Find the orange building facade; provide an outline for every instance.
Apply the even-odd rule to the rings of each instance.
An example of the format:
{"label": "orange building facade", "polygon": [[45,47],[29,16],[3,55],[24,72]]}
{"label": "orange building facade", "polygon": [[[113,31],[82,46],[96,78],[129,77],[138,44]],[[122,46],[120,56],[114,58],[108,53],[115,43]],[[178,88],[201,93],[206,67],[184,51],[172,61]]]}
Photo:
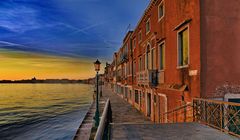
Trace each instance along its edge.
{"label": "orange building facade", "polygon": [[[223,95],[216,95],[215,90],[218,86],[224,84],[225,81],[220,81],[215,76],[218,68],[227,64],[223,63],[217,63],[210,58],[217,57],[222,54],[229,53],[234,50],[224,50],[226,51],[215,50],[218,54],[214,53],[210,54],[206,51],[213,51],[215,45],[219,45],[219,49],[223,47],[213,39],[205,39],[204,34],[214,34],[218,36],[212,28],[217,28],[217,24],[212,24],[208,21],[209,16],[216,18],[221,15],[210,15],[216,11],[206,9],[208,2],[212,7],[219,6],[224,6],[223,2],[217,4],[210,0],[152,0],[139,21],[134,31],[129,31],[125,37],[121,48],[114,54],[112,63],[107,65],[105,69],[105,78],[109,86],[113,91],[138,109],[156,123],[160,122],[160,114],[191,102],[193,98],[199,98],[199,97],[225,100]],[[220,80],[225,77],[231,82],[239,82],[240,74],[240,69],[233,71],[238,75],[233,78],[229,78],[228,73],[222,73]],[[235,51],[240,51],[240,41],[237,39],[232,42],[232,45],[239,47],[233,47]],[[232,32],[240,32],[240,27]],[[227,30],[227,26],[222,29]],[[218,67],[213,67],[216,63]],[[238,57],[236,54],[232,57]],[[240,10],[237,6],[232,6],[235,7]],[[238,98],[239,95],[234,95]]]}

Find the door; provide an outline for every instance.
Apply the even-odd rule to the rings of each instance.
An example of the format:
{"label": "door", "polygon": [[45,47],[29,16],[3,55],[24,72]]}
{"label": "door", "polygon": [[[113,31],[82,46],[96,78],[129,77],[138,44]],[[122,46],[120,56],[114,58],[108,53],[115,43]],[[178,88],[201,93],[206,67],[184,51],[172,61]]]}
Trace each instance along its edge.
{"label": "door", "polygon": [[128,93],[128,89],[129,88],[125,87],[124,98],[127,99],[129,99],[127,97]]}
{"label": "door", "polygon": [[147,95],[147,116],[151,117],[151,94],[149,92]]}
{"label": "door", "polygon": [[142,93],[143,92],[139,91],[139,108],[140,112],[142,108]]}

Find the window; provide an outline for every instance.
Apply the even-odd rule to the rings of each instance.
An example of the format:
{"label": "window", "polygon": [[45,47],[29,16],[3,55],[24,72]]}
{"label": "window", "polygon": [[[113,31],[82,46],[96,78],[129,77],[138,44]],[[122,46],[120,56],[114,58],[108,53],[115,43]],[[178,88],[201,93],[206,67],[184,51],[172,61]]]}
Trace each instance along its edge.
{"label": "window", "polygon": [[163,18],[164,14],[164,6],[163,1],[159,4],[158,9],[158,19],[159,21]]}
{"label": "window", "polygon": [[134,61],[133,69],[133,73],[135,76],[136,72],[136,61]]}
{"label": "window", "polygon": [[136,47],[136,39],[134,37],[133,44],[133,49],[137,48]]}
{"label": "window", "polygon": [[129,97],[132,101],[132,92],[133,91],[129,90]]}
{"label": "window", "polygon": [[126,77],[128,73],[128,65],[123,66],[125,67],[124,73],[125,71],[124,75],[125,74]]}
{"label": "window", "polygon": [[147,48],[146,52],[147,50],[146,55],[146,69],[150,69],[151,63],[151,59],[150,48],[150,44],[149,46],[148,44]]}
{"label": "window", "polygon": [[132,75],[132,62],[130,60],[129,67],[129,75]]}
{"label": "window", "polygon": [[144,61],[146,56],[144,55],[146,54],[143,54],[142,61],[142,69],[145,70],[145,66],[146,64],[145,63],[147,62]]}
{"label": "window", "polygon": [[125,58],[128,53],[128,45],[125,45],[124,48],[124,56]]}
{"label": "window", "polygon": [[142,69],[142,58],[140,56],[139,61],[139,71],[143,70]]}
{"label": "window", "polygon": [[187,28],[183,30],[178,33],[178,66],[187,66],[189,61],[189,43],[188,28]]}
{"label": "window", "polygon": [[135,103],[139,104],[139,94],[137,90],[135,90]]}
{"label": "window", "polygon": [[150,32],[150,19],[148,19],[148,21],[146,23],[146,34]]}
{"label": "window", "polygon": [[159,62],[160,70],[163,70],[165,65],[165,45],[163,42],[161,45],[160,43],[159,50],[159,61],[160,63]]}
{"label": "window", "polygon": [[152,58],[151,63],[152,61],[151,65],[152,63],[151,67],[154,71],[156,68],[156,49],[154,47],[151,51],[151,60]]}
{"label": "window", "polygon": [[138,42],[141,42],[142,40],[142,32],[140,31],[138,35]]}
{"label": "window", "polygon": [[131,73],[130,66],[130,62],[128,62],[127,65],[127,72],[129,76]]}

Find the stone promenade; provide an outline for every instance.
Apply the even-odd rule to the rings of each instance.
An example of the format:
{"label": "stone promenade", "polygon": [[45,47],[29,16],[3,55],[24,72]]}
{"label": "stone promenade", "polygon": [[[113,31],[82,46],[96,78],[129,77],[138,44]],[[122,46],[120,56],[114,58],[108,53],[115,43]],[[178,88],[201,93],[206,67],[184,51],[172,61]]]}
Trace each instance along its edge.
{"label": "stone promenade", "polygon": [[116,94],[115,94],[110,90],[106,88],[104,88],[103,91],[103,97],[101,97],[105,99],[105,101],[108,97],[110,100],[110,101],[112,109],[113,119],[113,123],[150,123],[152,122],[148,119],[141,113],[135,108],[128,103],[119,96]]}
{"label": "stone promenade", "polygon": [[110,97],[111,106],[112,110],[113,123],[111,125],[111,134],[110,136],[111,140],[238,140],[240,139],[221,132],[217,130],[201,124],[195,123],[186,123],[164,124],[154,124],[142,114],[119,96],[108,89],[104,87],[103,92],[103,96],[100,100],[105,100]]}

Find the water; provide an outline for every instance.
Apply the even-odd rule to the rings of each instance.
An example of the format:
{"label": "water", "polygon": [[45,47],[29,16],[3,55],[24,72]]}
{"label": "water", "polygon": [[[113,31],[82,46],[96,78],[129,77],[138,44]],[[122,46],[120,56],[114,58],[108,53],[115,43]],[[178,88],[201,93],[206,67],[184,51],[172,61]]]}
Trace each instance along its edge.
{"label": "water", "polygon": [[92,100],[93,87],[89,85],[79,84],[0,84],[0,140],[71,140],[74,136],[79,126],[89,107]]}

